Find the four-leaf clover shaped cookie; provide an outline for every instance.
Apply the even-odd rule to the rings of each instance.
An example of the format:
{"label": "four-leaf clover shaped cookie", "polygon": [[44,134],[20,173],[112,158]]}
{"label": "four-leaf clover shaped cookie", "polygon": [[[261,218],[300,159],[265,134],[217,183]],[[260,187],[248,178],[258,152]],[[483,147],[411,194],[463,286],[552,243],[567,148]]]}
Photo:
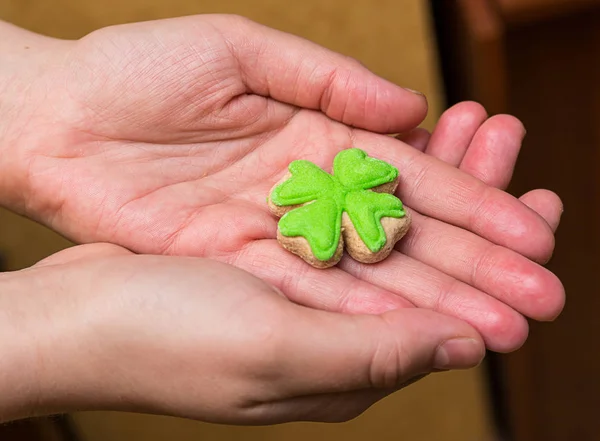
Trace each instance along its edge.
{"label": "four-leaf clover shaped cookie", "polygon": [[332,175],[328,174],[316,165],[306,160],[293,161],[289,166],[289,173],[271,189],[268,201],[271,212],[280,218],[277,236],[279,242],[283,247],[317,268],[326,268],[336,265],[342,258],[344,247],[355,260],[365,263],[374,263],[385,259],[391,252],[394,246],[406,233],[410,226],[410,216],[399,199],[393,195],[398,185],[398,170],[386,162],[367,156],[364,151],[354,148],[341,151],[334,159]]}

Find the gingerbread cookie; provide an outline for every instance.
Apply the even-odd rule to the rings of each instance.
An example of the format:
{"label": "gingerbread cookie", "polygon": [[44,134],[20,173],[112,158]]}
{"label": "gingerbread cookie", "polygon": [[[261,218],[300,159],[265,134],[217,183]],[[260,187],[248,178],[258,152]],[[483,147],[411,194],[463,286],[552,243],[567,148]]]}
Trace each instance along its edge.
{"label": "gingerbread cookie", "polygon": [[293,161],[289,166],[289,173],[273,187],[267,201],[272,213],[280,217],[277,236],[279,242],[283,247],[317,268],[327,268],[335,265],[340,261],[345,247],[353,259],[365,263],[374,263],[385,259],[391,252],[394,246],[407,232],[411,222],[410,215],[404,209],[402,202],[393,195],[398,185],[398,169],[380,160],[368,157],[364,151],[354,148],[341,151],[334,159],[332,176],[311,162],[304,160]]}

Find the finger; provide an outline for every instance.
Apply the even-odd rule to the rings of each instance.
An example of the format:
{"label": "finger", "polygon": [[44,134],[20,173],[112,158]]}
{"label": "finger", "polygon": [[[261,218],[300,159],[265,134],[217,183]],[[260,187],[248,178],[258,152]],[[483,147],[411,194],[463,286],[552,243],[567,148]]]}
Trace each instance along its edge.
{"label": "finger", "polygon": [[335,267],[324,270],[314,268],[298,257],[283,249],[276,240],[265,239],[250,243],[235,259],[228,262],[257,276],[283,291],[287,298],[296,303],[306,306],[323,310],[355,314],[376,314],[400,308],[411,308],[413,304],[389,291],[357,279],[339,268]]}
{"label": "finger", "polygon": [[527,338],[528,328],[526,319],[511,307],[482,292],[406,255],[394,251],[387,259],[374,265],[365,265],[350,259],[342,259],[339,266],[357,278],[392,292],[409,301],[417,307],[432,310],[445,315],[456,317],[468,323],[478,331],[489,349],[498,352],[510,352],[519,348]]}
{"label": "finger", "polygon": [[417,213],[412,213],[412,220],[411,228],[404,239],[398,243],[397,249],[404,254],[490,295],[519,312],[536,320],[553,320],[564,308],[564,287],[558,278],[550,271],[538,264],[509,249],[495,245],[484,239],[470,232],[421,215]]}
{"label": "finger", "polygon": [[279,391],[291,397],[299,395],[347,392],[368,389],[389,389],[396,388],[418,375],[429,373],[434,369],[461,369],[473,367],[480,363],[484,355],[485,349],[480,336],[473,328],[463,321],[431,311],[413,308],[395,310],[381,315],[346,315],[302,308],[291,316],[294,324],[281,342],[281,350],[285,352],[276,375],[268,381]]}
{"label": "finger", "polygon": [[480,104],[473,102],[463,102],[455,105],[443,113],[432,134],[430,141],[425,150],[426,153],[452,165],[458,167],[478,129],[487,118],[487,113],[484,108]]}
{"label": "finger", "polygon": [[554,232],[556,231],[559,225],[562,214],[564,210],[562,202],[558,195],[548,190],[538,189],[529,192],[520,197],[519,200],[529,207],[543,218]]}
{"label": "finger", "polygon": [[400,308],[409,308],[415,306],[432,309],[467,321],[479,331],[490,349],[500,352],[509,352],[521,346],[527,336],[527,324],[523,317],[511,307],[470,286],[466,285],[439,271],[398,252],[393,253],[383,262],[373,265],[364,265],[345,257],[338,266],[326,270],[316,269],[280,247],[276,240],[262,240],[251,243],[235,261],[227,261],[270,283],[282,291],[293,302],[309,307],[329,311],[354,314],[375,314]]}
{"label": "finger", "polygon": [[371,156],[381,159],[394,165],[399,169],[400,181],[398,192],[400,199],[408,206],[423,214],[471,231],[495,244],[507,247],[536,261],[544,261],[554,248],[554,236],[550,228],[544,220],[520,201],[505,192],[488,186],[479,180],[437,159],[383,136],[374,137],[363,132],[357,132],[354,138],[354,146],[363,149]]}
{"label": "finger", "polygon": [[129,250],[119,246],[107,243],[99,243],[95,244],[88,244],[71,247],[56,253],[36,263],[33,267],[40,267],[64,264],[85,259],[96,258],[100,258],[112,256],[132,254]]}
{"label": "finger", "polygon": [[512,177],[513,171],[521,148],[522,142],[526,132],[522,123],[517,119],[508,115],[496,115],[482,124],[475,134],[471,143],[460,165],[460,169],[481,180],[491,186],[503,189],[507,187]]}
{"label": "finger", "polygon": [[426,148],[429,141],[431,135],[427,129],[421,128],[417,128],[407,133],[397,135],[395,138],[413,147],[420,151],[424,151]]}
{"label": "finger", "polygon": [[229,43],[229,47],[238,61],[240,70],[248,92],[271,97],[276,100],[304,108],[320,110],[334,120],[371,131],[383,133],[395,133],[404,132],[414,128],[426,117],[427,103],[424,96],[402,88],[377,76],[354,60],[296,36],[281,32],[238,17],[221,17],[214,21]]}
{"label": "finger", "polygon": [[414,259],[394,251],[385,261],[372,265],[365,265],[345,257],[338,266],[326,270],[316,269],[280,247],[276,240],[252,241],[235,260],[229,262],[267,281],[283,291],[290,300],[301,305],[328,311],[356,314],[370,314],[415,306],[432,309],[467,321],[479,331],[490,349],[500,352],[510,352],[521,346],[527,337],[527,323],[523,316],[507,305],[484,293]]}

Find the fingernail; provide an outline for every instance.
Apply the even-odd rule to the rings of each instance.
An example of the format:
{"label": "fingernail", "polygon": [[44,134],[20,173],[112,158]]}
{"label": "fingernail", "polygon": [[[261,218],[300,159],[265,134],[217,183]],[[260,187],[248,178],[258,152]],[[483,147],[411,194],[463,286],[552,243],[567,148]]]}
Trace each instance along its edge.
{"label": "fingernail", "polygon": [[423,96],[425,95],[421,92],[408,88],[403,88],[406,90],[415,94],[422,96]]}
{"label": "fingernail", "polygon": [[457,338],[446,341],[438,348],[434,360],[434,368],[439,369],[464,369],[477,366],[482,360],[485,354],[481,343],[475,339],[469,338]]}

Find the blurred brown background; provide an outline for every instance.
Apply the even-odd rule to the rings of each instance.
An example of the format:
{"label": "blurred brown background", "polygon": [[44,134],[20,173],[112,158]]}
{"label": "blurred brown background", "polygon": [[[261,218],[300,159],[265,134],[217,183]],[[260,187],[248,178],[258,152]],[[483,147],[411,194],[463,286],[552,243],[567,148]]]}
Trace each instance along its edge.
{"label": "blurred brown background", "polygon": [[[515,355],[491,358],[485,366],[471,371],[433,375],[379,404],[357,420],[341,425],[296,424],[264,428],[243,428],[211,425],[163,417],[109,413],[76,414],[67,421],[80,441],[129,440],[305,440],[361,440],[371,436],[379,440],[476,441],[508,440],[521,441],[599,441],[600,422],[595,413],[600,410],[599,357],[593,343],[600,334],[597,264],[600,254],[598,227],[600,181],[596,174],[600,158],[600,0],[354,0],[350,3],[339,0],[218,0],[0,0],[0,18],[43,34],[75,39],[94,29],[111,24],[209,12],[241,14],[273,27],[300,35],[360,60],[375,72],[399,84],[424,92],[430,100],[430,114],[424,125],[430,130],[444,107],[469,98],[482,102],[491,113],[512,113],[523,120],[529,132],[511,190],[516,196],[537,187],[551,188],[564,199],[566,210],[557,238],[557,253],[550,266],[564,281],[569,297],[564,315],[554,324],[533,324],[529,343]],[[41,227],[0,210],[0,251],[5,257],[6,269],[22,268],[69,244]],[[0,431],[0,440],[66,440],[62,421],[43,420],[36,426],[23,423]]]}
{"label": "blurred brown background", "polygon": [[599,208],[600,182],[598,171],[600,162],[600,0],[550,0],[434,1],[441,63],[448,103],[466,99],[475,99],[483,103],[492,113],[512,113],[524,122],[528,132],[510,190],[516,196],[536,188],[549,188],[561,196],[566,208],[557,234],[555,255],[548,267],[559,275],[566,288],[567,302],[565,310],[557,322],[550,324],[532,323],[529,340],[519,352],[496,359],[496,408],[512,440],[519,441],[591,441],[600,439],[600,380],[600,355],[596,346],[600,331],[600,322],[597,315],[600,305],[598,264],[600,260]]}

